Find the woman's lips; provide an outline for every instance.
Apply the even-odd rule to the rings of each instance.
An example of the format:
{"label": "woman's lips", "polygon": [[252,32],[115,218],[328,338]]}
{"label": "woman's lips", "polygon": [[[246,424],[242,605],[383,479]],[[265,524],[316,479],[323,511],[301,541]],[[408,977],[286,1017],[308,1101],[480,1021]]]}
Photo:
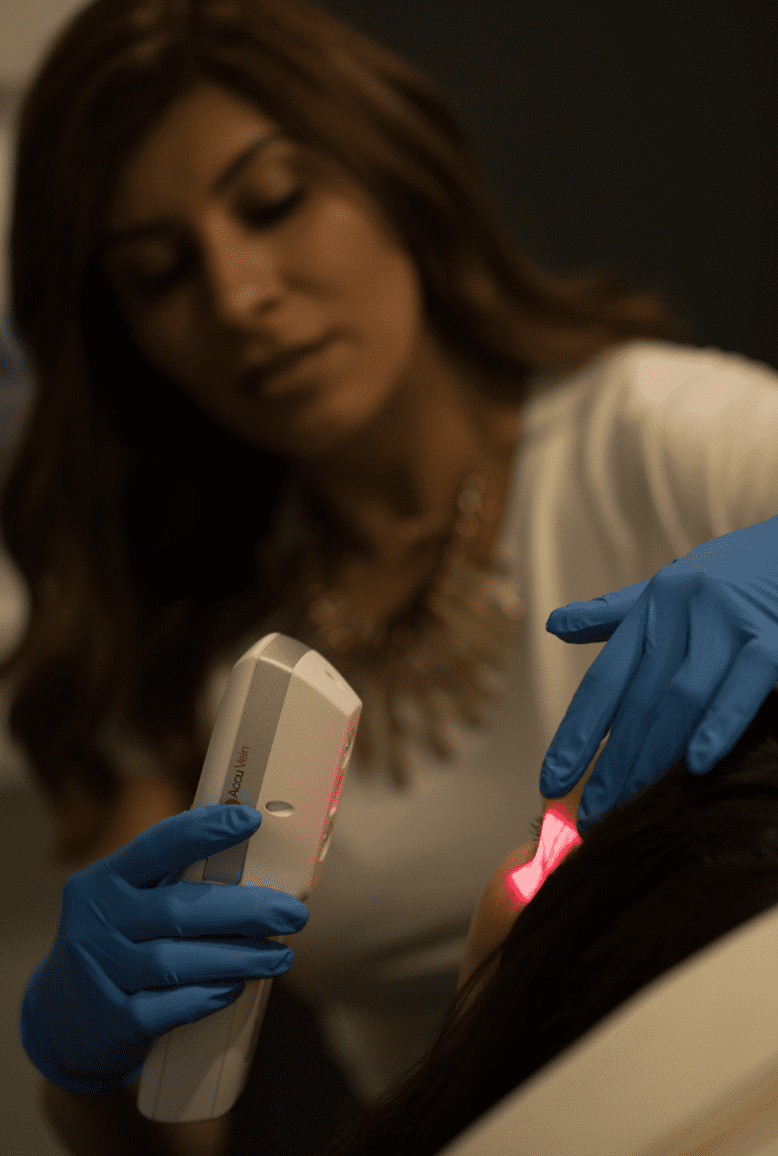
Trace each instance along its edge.
{"label": "woman's lips", "polygon": [[270,396],[282,390],[288,383],[287,379],[297,374],[300,369],[307,371],[314,366],[317,358],[328,350],[335,338],[335,334],[329,334],[324,338],[315,344],[289,354],[270,368],[257,367],[249,370],[240,375],[239,381],[242,391]]}

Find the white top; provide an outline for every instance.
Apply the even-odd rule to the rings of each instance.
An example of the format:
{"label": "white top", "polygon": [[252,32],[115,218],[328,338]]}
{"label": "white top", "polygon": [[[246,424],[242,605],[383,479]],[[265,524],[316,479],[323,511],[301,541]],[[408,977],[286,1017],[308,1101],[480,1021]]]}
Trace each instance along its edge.
{"label": "white top", "polygon": [[[493,723],[483,732],[458,725],[458,756],[448,764],[421,750],[414,752],[416,772],[411,790],[398,794],[384,771],[363,777],[353,756],[322,880],[309,899],[310,919],[305,929],[290,939],[296,962],[281,982],[315,1003],[330,1044],[362,1096],[373,1100],[420,1058],[453,996],[471,914],[496,863],[530,836],[529,825],[543,807],[538,784],[541,763],[578,684],[603,644],[568,645],[546,632],[545,623],[554,607],[594,597],[644,579],[706,540],[778,515],[778,373],[739,355],[643,340],[618,347],[574,373],[540,374],[524,415],[524,437],[513,463],[511,484],[497,550],[516,568],[526,609],[523,629],[506,671],[506,689]],[[215,671],[209,701],[213,718],[232,662]],[[261,626],[232,660],[264,633]]]}

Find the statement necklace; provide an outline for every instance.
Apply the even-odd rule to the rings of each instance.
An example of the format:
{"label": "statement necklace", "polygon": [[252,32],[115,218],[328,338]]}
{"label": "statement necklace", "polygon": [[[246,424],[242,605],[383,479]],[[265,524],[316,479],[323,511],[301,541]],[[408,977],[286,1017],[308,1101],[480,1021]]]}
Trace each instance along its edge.
{"label": "statement necklace", "polygon": [[[482,474],[469,472],[458,495],[452,521],[451,511],[422,520],[411,520],[397,529],[399,561],[418,543],[441,535],[451,526],[433,576],[408,607],[382,622],[355,614],[330,578],[334,565],[327,558],[327,532],[308,510],[304,518],[305,544],[279,585],[287,592],[268,625],[307,643],[331,661],[364,702],[354,750],[362,767],[374,769],[382,744],[392,783],[403,789],[411,783],[410,745],[414,742],[425,744],[440,760],[449,761],[455,752],[448,725],[457,714],[475,729],[489,725],[492,705],[502,690],[497,672],[504,668],[509,647],[516,640],[525,608],[509,566],[496,558],[478,540],[483,526],[498,526],[503,512]],[[263,556],[264,579],[279,582],[278,558],[265,548]]]}

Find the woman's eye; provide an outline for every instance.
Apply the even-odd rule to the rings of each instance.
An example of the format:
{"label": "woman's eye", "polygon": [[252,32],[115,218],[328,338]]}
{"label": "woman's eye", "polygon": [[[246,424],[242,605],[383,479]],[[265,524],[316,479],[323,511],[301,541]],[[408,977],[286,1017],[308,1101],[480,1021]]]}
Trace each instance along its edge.
{"label": "woman's eye", "polygon": [[129,277],[132,290],[139,296],[150,297],[161,293],[172,286],[177,281],[188,272],[192,264],[191,256],[180,261],[170,269],[162,273],[151,275],[138,272],[131,273]]}
{"label": "woman's eye", "polygon": [[273,203],[254,207],[250,206],[243,209],[242,214],[246,221],[256,228],[267,228],[279,222],[288,216],[295,209],[302,199],[304,190],[298,189],[283,198]]}
{"label": "woman's eye", "polygon": [[[140,296],[149,297],[161,294],[190,273],[194,264],[194,255],[190,253],[171,268],[162,273],[151,275],[136,272],[131,275],[132,288]],[[303,198],[304,190],[296,190],[281,200],[260,206],[244,207],[241,212],[242,219],[253,229],[267,229],[280,222],[293,212]]]}

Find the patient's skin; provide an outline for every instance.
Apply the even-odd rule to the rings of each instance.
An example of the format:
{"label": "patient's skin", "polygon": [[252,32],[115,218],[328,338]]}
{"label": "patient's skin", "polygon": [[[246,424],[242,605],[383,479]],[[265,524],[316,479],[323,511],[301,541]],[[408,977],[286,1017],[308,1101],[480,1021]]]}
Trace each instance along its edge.
{"label": "patient's skin", "polygon": [[[479,965],[506,937],[522,905],[511,889],[506,886],[507,877],[534,857],[539,840],[533,840],[516,847],[496,867],[488,881],[471,920],[458,983],[458,991]],[[584,774],[570,793],[557,799],[545,801],[543,814],[552,806],[563,812],[575,826],[580,801],[586,784],[605,743],[604,739]],[[573,853],[574,847],[568,853]]]}

